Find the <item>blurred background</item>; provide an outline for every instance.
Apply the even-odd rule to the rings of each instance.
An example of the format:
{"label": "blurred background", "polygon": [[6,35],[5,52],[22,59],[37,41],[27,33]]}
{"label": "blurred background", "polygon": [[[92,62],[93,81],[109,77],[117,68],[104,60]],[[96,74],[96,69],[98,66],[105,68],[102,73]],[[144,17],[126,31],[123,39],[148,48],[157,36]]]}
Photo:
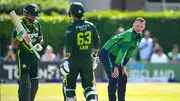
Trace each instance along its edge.
{"label": "blurred background", "polygon": [[[17,79],[17,74],[13,72],[17,72],[15,61],[16,61],[15,54],[11,45],[11,40],[13,25],[8,15],[11,10],[15,10],[18,15],[22,18],[22,10],[24,6],[30,3],[34,3],[38,5],[41,11],[40,21],[42,25],[44,38],[45,42],[44,49],[41,53],[42,56],[40,68],[40,77],[44,80],[52,81],[56,80],[59,81],[60,75],[56,73],[59,71],[59,62],[62,61],[62,53],[64,50],[64,45],[65,31],[68,25],[71,21],[67,15],[68,9],[71,2],[78,1],[82,3],[87,11],[85,15],[85,19],[91,21],[96,25],[98,30],[101,37],[101,46],[111,37],[126,30],[131,27],[133,22],[135,18],[140,16],[144,17],[147,22],[146,28],[144,32],[144,38],[137,49],[135,50],[131,60],[128,66],[129,76],[129,81],[134,82],[143,82],[148,81],[157,82],[176,82],[180,81],[180,73],[177,72],[180,71],[180,54],[179,50],[180,40],[180,0],[26,0],[22,2],[19,0],[1,0],[0,9],[0,13],[1,17],[0,21],[0,43],[0,50],[1,70],[1,78],[1,82],[6,82],[6,80],[12,81]],[[101,64],[100,62],[96,70],[96,76],[98,81],[107,81],[107,79]],[[53,70],[47,68],[52,68],[53,65]],[[9,73],[13,74],[15,75],[10,75]],[[41,74],[43,73],[47,75]],[[46,58],[51,57],[53,58]]]}
{"label": "blurred background", "polygon": [[[124,31],[131,27],[133,22],[135,18],[140,16],[144,18],[147,22],[146,28],[144,32],[144,36],[143,40],[135,51],[130,61],[127,66],[128,76],[128,82],[138,82],[142,83],[147,82],[151,83],[154,82],[161,82],[165,83],[170,82],[180,82],[180,15],[180,0],[24,0],[22,3],[22,0],[1,0],[0,9],[0,62],[0,76],[1,74],[0,83],[8,83],[17,82],[18,77],[17,72],[17,68],[15,55],[14,50],[11,45],[11,40],[13,25],[8,15],[11,10],[15,10],[21,19],[22,17],[22,10],[24,6],[30,3],[34,3],[38,5],[41,11],[39,19],[42,25],[45,44],[41,53],[42,59],[40,60],[39,75],[41,82],[61,82],[62,80],[61,74],[59,72],[59,65],[62,60],[62,55],[63,51],[65,51],[64,47],[65,31],[68,25],[72,22],[67,13],[69,6],[72,2],[77,1],[81,2],[84,6],[87,12],[85,14],[85,19],[95,24],[99,33],[101,37],[101,46],[111,37]],[[107,82],[107,77],[105,73],[101,63],[100,63],[95,71],[96,75],[96,82]]]}
{"label": "blurred background", "polygon": [[[15,49],[12,48],[11,43],[12,31],[14,27],[9,16],[10,11],[15,10],[21,19],[22,18],[23,7],[30,3],[34,3],[39,6],[41,13],[39,19],[43,29],[43,34],[45,43],[43,46],[43,51],[40,53],[42,57],[40,61],[39,73],[40,81],[45,83],[41,83],[39,92],[37,97],[37,101],[61,101],[63,100],[61,88],[62,75],[60,73],[60,63],[63,59],[63,55],[65,43],[65,33],[67,26],[71,23],[71,19],[69,18],[67,13],[71,2],[78,1],[82,3],[86,10],[85,19],[95,24],[100,35],[101,39],[101,47],[109,38],[126,30],[133,26],[132,24],[136,17],[143,17],[147,22],[143,40],[135,51],[127,66],[128,78],[127,97],[128,101],[180,101],[179,94],[180,96],[180,88],[179,84],[180,80],[180,0],[22,0],[1,0],[0,3],[0,90],[0,101],[12,101],[17,100],[17,85],[16,85],[18,77],[17,70],[18,72],[16,61]],[[108,79],[101,63],[101,61],[95,71],[97,84],[97,90],[100,97],[100,101],[107,101],[107,83]],[[84,101],[82,94],[83,90],[79,86],[77,90],[78,101]],[[79,77],[77,81],[81,81]]]}
{"label": "blurred background", "polygon": [[[144,17],[147,22],[147,26],[144,32],[144,37],[138,48],[135,50],[131,60],[128,65],[129,79],[130,82],[176,82],[180,81],[180,73],[178,73],[180,70],[180,54],[179,50],[180,40],[180,0],[26,0],[22,3],[21,0],[1,0],[0,9],[1,18],[0,21],[1,28],[0,33],[0,41],[1,39],[0,48],[1,72],[1,82],[12,81],[17,79],[17,74],[13,72],[17,72],[15,62],[16,61],[15,54],[11,45],[11,40],[13,25],[8,15],[10,11],[14,9],[21,18],[22,16],[22,10],[24,6],[30,3],[36,3],[40,8],[41,12],[40,21],[42,25],[45,43],[43,52],[41,52],[42,57],[40,67],[40,72],[39,76],[46,81],[59,81],[60,75],[56,73],[59,71],[59,64],[62,59],[62,53],[65,49],[64,48],[65,29],[66,31],[67,26],[71,21],[67,15],[69,4],[70,6],[71,2],[78,1],[82,3],[87,11],[85,15],[85,19],[91,21],[96,25],[98,30],[101,37],[101,46],[111,37],[126,30],[131,27],[133,22],[136,17],[140,16]],[[98,81],[107,81],[107,79],[101,64],[100,62],[96,70],[96,76]],[[53,58],[46,58],[51,57]]]}

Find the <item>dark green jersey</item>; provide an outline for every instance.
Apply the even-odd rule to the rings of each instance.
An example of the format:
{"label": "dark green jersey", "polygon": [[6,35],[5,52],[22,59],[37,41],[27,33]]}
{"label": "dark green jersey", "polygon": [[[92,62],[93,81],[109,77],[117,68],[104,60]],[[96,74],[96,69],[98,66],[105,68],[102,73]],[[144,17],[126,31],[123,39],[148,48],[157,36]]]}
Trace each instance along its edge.
{"label": "dark green jersey", "polygon": [[116,56],[116,61],[114,62],[118,65],[120,65],[122,63],[123,59],[129,60],[129,59],[131,56],[134,50],[139,44],[143,36],[143,33],[139,33],[141,34],[137,35],[133,28],[132,28],[128,29],[128,30],[113,37],[107,41],[103,47],[105,49],[111,53],[112,55]]}
{"label": "dark green jersey", "polygon": [[99,47],[100,42],[100,38],[96,28],[93,24],[87,21],[83,20],[76,20],[78,21],[74,21],[71,25],[69,25],[66,31],[67,37],[67,42],[66,53],[75,54],[91,54],[93,51],[93,49],[98,49]]}
{"label": "dark green jersey", "polygon": [[[21,22],[27,33],[31,38],[31,41],[34,46],[35,44],[40,42],[40,37],[42,37],[42,30],[40,25],[38,21],[37,20],[32,24],[28,24],[28,23],[24,17]],[[33,53],[33,52],[30,48],[30,46],[24,41],[26,40],[22,40],[22,41],[18,47],[18,49],[23,50],[25,52],[29,53]],[[13,39],[16,39],[17,33],[16,29],[13,30],[13,36],[12,34]]]}

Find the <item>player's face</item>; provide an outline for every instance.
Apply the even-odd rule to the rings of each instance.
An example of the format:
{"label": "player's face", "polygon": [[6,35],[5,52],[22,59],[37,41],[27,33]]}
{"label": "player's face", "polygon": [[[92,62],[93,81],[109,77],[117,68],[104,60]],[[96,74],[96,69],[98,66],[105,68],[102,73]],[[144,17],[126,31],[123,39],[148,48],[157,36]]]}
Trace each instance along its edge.
{"label": "player's face", "polygon": [[71,17],[70,17],[73,22],[76,18],[76,17],[71,13]]}
{"label": "player's face", "polygon": [[33,23],[35,20],[36,19],[38,18],[35,16],[33,16],[29,14],[28,13],[27,18],[29,22],[29,23]]}
{"label": "player's face", "polygon": [[133,27],[136,33],[138,34],[144,30],[145,28],[145,23],[144,22],[136,21],[133,23]]}

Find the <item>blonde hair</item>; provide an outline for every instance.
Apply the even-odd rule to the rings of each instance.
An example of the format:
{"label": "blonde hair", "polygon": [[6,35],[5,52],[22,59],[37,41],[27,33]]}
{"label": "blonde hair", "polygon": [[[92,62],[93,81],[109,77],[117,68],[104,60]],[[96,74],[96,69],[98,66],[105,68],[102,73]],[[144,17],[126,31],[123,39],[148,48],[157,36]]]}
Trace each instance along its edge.
{"label": "blonde hair", "polygon": [[146,25],[146,21],[143,19],[145,18],[139,17],[137,19],[136,17],[135,23],[137,21],[144,22]]}

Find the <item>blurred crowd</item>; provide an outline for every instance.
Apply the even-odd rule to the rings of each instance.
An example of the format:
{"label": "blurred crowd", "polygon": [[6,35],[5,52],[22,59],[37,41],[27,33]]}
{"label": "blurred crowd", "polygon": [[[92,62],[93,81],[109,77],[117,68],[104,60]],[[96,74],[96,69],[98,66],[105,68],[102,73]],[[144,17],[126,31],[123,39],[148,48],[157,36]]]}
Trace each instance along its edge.
{"label": "blurred crowd", "polygon": [[[54,53],[53,48],[53,47],[49,45],[47,45],[45,49],[44,54],[42,56],[40,61],[45,62],[61,62],[64,58],[64,54],[63,53],[65,50],[65,48],[61,48],[57,53],[57,54]],[[1,56],[0,57],[0,61],[13,62],[17,61],[16,60],[16,56],[15,52],[16,54],[16,49],[14,49],[13,50],[12,45],[9,45],[7,55],[5,57]]]}
{"label": "blurred crowd", "polygon": [[168,50],[170,51],[166,54],[165,52],[164,54],[163,48],[159,43],[157,38],[153,37],[152,39],[150,31],[146,30],[144,33],[144,37],[141,41],[135,54],[135,55],[139,55],[139,60],[142,62],[159,63],[163,63],[174,62],[172,63],[180,62],[180,57],[179,48],[178,44],[173,44],[172,46],[172,50]]}
{"label": "blurred crowd", "polygon": [[[173,43],[172,48],[168,53],[164,53],[163,48],[159,43],[157,38],[153,37],[151,37],[151,32],[149,30],[145,30],[144,33],[144,37],[141,41],[138,47],[134,52],[133,57],[132,55],[131,61],[149,62],[150,63],[170,63],[168,62],[175,63],[180,63],[180,55],[179,46],[178,44],[174,44]],[[47,45],[45,49],[45,51],[41,58],[41,61],[44,62],[61,62],[63,60],[64,56],[65,48],[60,48],[56,55],[55,52],[54,54],[53,47],[49,45]],[[16,61],[16,56],[14,51],[11,45],[9,45],[8,49],[9,49],[6,56],[4,57],[0,56],[0,60],[3,61],[10,61],[8,62]],[[117,34],[121,33],[126,30],[122,27],[118,26],[117,31],[111,37]]]}

